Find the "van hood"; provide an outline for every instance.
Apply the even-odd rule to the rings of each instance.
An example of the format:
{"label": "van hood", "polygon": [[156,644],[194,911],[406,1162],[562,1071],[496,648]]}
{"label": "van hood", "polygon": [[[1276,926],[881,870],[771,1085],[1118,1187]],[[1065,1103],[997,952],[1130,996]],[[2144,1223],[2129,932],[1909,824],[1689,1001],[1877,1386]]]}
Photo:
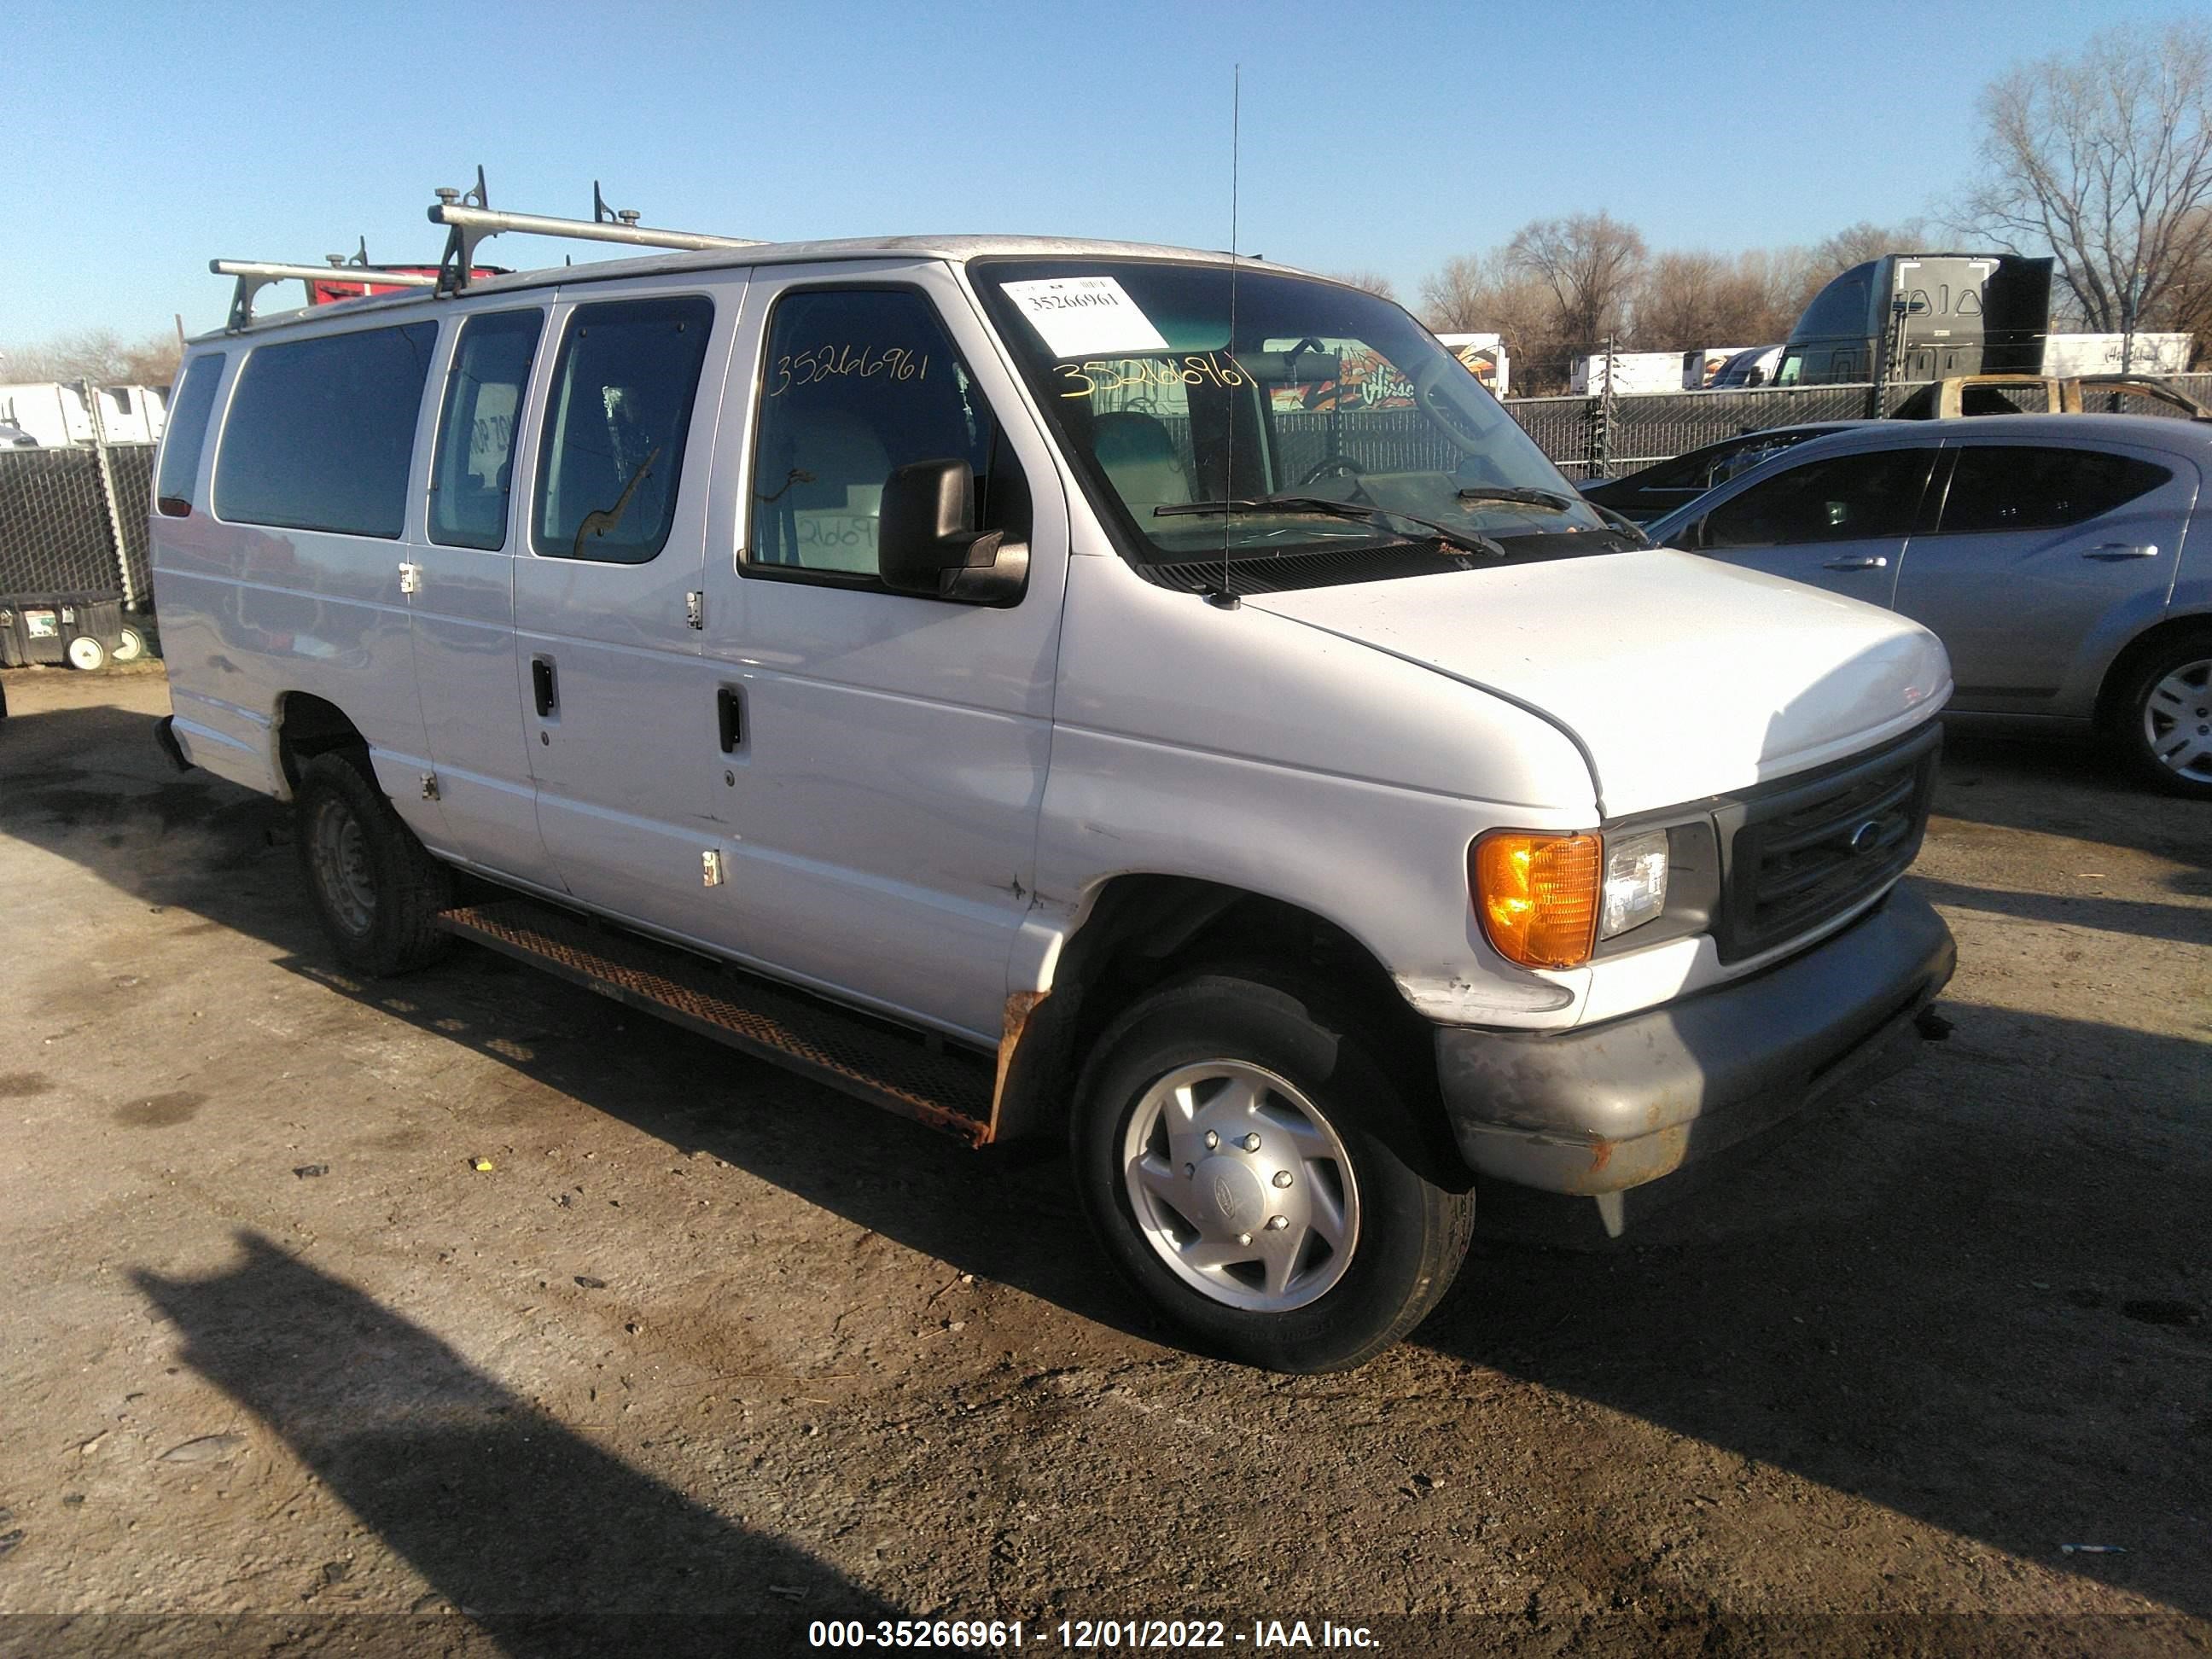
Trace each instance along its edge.
{"label": "van hood", "polygon": [[1569,732],[1591,763],[1601,814],[1610,818],[1727,792],[1836,760],[1899,734],[1936,714],[1952,690],[1948,658],[1933,634],[1887,611],[1808,586],[1668,549],[1525,563],[1477,572],[1249,595],[1245,604],[1413,662],[1528,708]]}

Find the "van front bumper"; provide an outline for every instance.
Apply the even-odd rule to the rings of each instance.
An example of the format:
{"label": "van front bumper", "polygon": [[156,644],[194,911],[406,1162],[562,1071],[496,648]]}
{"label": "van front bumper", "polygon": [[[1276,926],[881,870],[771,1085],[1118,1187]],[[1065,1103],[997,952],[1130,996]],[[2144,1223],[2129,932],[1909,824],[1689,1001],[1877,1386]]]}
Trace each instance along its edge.
{"label": "van front bumper", "polygon": [[1643,1013],[1559,1034],[1449,1027],[1437,1030],[1436,1048],[1442,1097],[1462,1154],[1477,1173],[1548,1192],[1596,1196],[1638,1187],[1755,1135],[1845,1086],[1866,1084],[1903,1067],[1917,1040],[1913,1021],[1948,983],[1956,963],[1950,931],[1925,900],[1899,887],[1870,914],[1809,950],[1759,974]]}

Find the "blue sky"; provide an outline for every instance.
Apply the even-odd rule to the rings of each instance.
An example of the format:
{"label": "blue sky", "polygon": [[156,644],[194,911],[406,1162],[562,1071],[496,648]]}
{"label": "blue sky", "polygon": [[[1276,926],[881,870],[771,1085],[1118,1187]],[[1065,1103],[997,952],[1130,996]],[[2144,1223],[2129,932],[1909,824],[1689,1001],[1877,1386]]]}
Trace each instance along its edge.
{"label": "blue sky", "polygon": [[[137,338],[182,315],[190,332],[220,325],[228,285],[205,270],[210,256],[311,260],[367,242],[379,260],[433,258],[439,236],[422,217],[434,185],[464,185],[483,163],[495,207],[588,217],[592,179],[650,222],[774,239],[921,231],[1027,231],[1225,246],[1231,64],[1243,70],[1243,246],[1292,264],[1382,271],[1413,301],[1422,275],[1543,215],[1601,208],[1638,225],[1655,246],[1733,248],[1814,240],[1850,222],[1928,212],[1972,168],[1978,88],[2015,60],[2075,48],[2100,26],[2193,10],[2175,0],[1946,0],[1681,4],[1155,3],[706,6],[264,3],[252,7],[9,3],[0,9],[0,117],[12,187],[0,237],[0,347],[96,325]],[[483,256],[507,265],[557,262],[562,246],[502,237]]]}

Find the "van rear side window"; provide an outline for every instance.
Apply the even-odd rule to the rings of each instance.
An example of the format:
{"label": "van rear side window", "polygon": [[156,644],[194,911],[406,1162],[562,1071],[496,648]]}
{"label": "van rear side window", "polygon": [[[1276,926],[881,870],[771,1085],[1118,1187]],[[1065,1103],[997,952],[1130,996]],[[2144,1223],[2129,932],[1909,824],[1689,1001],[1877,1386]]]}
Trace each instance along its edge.
{"label": "van rear side window", "polygon": [[227,521],[389,538],[402,535],[413,442],[438,325],[427,322],[270,344],[252,351],[241,369],[218,452],[214,488],[215,513]]}
{"label": "van rear side window", "polygon": [[542,312],[533,310],[473,316],[464,325],[450,370],[441,421],[428,527],[429,539],[440,544],[496,550],[505,544],[516,429],[544,319]]}
{"label": "van rear side window", "polygon": [[216,392],[227,361],[225,354],[211,353],[197,357],[187,366],[163,435],[155,493],[157,509],[166,516],[182,517],[190,515],[210,418]]}
{"label": "van rear side window", "polygon": [[546,414],[536,489],[532,546],[542,556],[641,564],[658,556],[671,533],[688,431],[713,318],[712,303],[703,296],[690,295],[583,305],[573,313],[557,363]]}

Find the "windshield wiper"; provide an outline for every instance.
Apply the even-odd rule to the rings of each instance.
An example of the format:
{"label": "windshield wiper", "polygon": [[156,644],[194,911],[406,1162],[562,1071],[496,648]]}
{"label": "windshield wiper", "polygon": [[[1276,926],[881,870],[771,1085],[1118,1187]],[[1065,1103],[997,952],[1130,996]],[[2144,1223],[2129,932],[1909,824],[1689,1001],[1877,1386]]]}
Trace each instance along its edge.
{"label": "windshield wiper", "polygon": [[1464,501],[1492,501],[1546,507],[1562,512],[1571,510],[1578,503],[1566,495],[1540,489],[1516,486],[1486,485],[1462,488],[1456,490],[1456,498]]}
{"label": "windshield wiper", "polygon": [[1638,549],[1649,550],[1657,546],[1644,526],[1623,514],[1600,503],[1588,502],[1616,531],[1628,537]]}
{"label": "windshield wiper", "polygon": [[1456,490],[1457,499],[1470,501],[1495,501],[1541,507],[1562,512],[1569,511],[1578,505],[1590,508],[1615,530],[1628,536],[1641,549],[1655,545],[1641,526],[1615,511],[1584,497],[1579,501],[1557,493],[1539,489],[1515,486],[1472,486]]}
{"label": "windshield wiper", "polygon": [[1510,556],[1504,546],[1485,535],[1451,527],[1422,516],[1377,505],[1362,505],[1318,496],[1285,495],[1160,505],[1152,509],[1154,517],[1255,514],[1273,514],[1328,517],[1363,523],[1387,533],[1395,533],[1390,520],[1418,526],[1431,538],[1459,550],[1498,558]]}

